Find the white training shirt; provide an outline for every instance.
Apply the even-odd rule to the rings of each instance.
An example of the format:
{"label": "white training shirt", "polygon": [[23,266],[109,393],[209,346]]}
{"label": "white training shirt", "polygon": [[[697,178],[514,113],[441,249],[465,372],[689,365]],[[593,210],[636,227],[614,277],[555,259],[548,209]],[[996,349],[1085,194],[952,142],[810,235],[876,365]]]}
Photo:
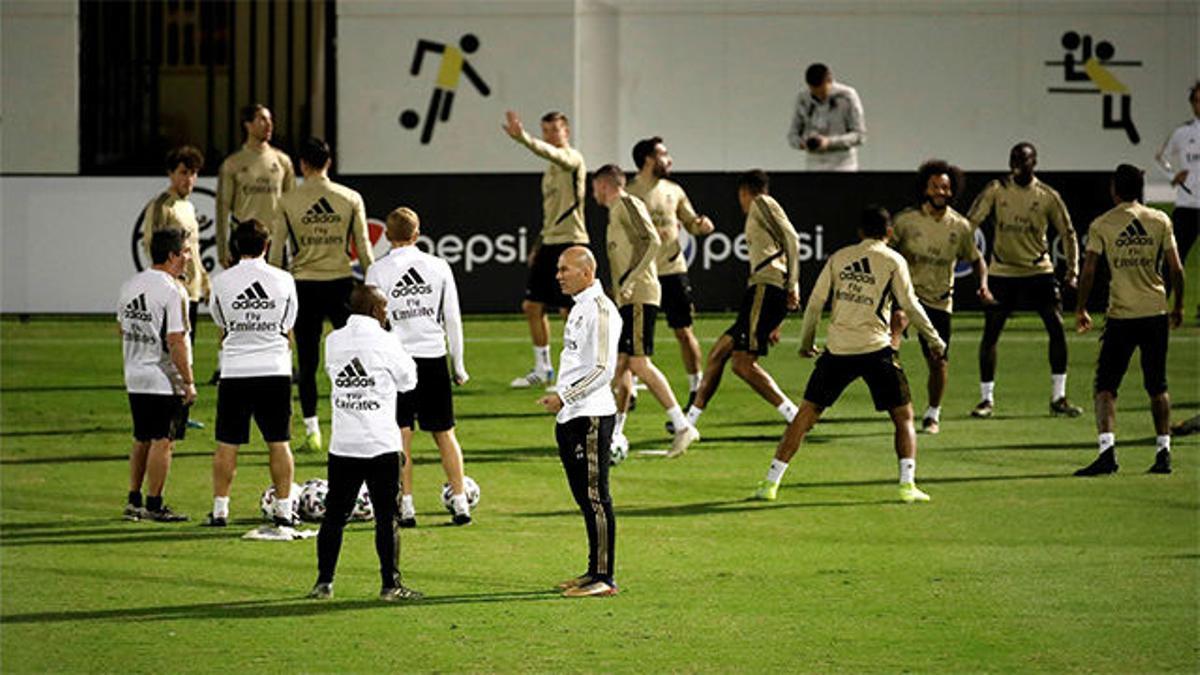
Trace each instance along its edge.
{"label": "white training shirt", "polygon": [[574,303],[568,315],[563,334],[563,346],[560,358],[560,370],[556,390],[564,405],[555,418],[559,424],[578,417],[611,415],[616,413],[616,405],[611,389],[611,382],[615,374],[618,345],[622,324],[616,305],[604,294],[600,281],[594,281],[590,286],[573,297]]}
{"label": "white training shirt", "polygon": [[174,395],[183,395],[184,389],[181,376],[171,358],[167,338],[168,334],[188,332],[188,296],[182,285],[167,273],[157,269],[148,269],[136,275],[121,287],[117,313],[123,340],[125,386],[128,393]]}
{"label": "white training shirt", "polygon": [[394,247],[367,270],[366,283],[378,287],[388,300],[388,315],[394,332],[408,353],[415,358],[443,358],[447,352],[447,340],[456,375],[466,380],[464,361],[462,321],[456,284],[450,265],[444,260],[420,250],[414,245]]}
{"label": "white training shirt", "polygon": [[1181,186],[1176,188],[1176,206],[1192,208],[1200,208],[1200,118],[1194,118],[1174,130],[1159,152],[1157,156],[1160,165],[1170,178],[1174,178],[1175,174],[1182,170],[1188,170],[1188,176]]}
{"label": "white training shirt", "polygon": [[243,258],[238,264],[216,276],[212,283],[211,313],[214,321],[226,334],[222,342],[221,378],[241,378],[271,376],[290,376],[292,360],[288,335],[296,320],[298,303],[295,282],[289,273],[269,265],[263,256],[255,258]]}
{"label": "white training shirt", "polygon": [[396,421],[396,394],[413,390],[417,382],[416,364],[400,343],[372,317],[356,314],[350,316],[345,326],[330,333],[326,339],[324,359],[328,376],[331,380],[332,430],[329,453],[341,456],[367,458],[402,450],[402,436]]}

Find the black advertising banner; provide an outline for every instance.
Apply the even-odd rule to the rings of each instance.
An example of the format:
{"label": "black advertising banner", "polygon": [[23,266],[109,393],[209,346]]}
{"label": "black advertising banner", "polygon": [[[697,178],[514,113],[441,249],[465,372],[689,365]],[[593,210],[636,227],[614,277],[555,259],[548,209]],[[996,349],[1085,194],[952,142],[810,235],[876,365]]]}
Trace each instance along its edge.
{"label": "black advertising banner", "polygon": [[[473,174],[455,175],[340,176],[335,179],[363,193],[377,251],[384,250],[383,223],[389,210],[402,205],[415,209],[422,219],[422,248],[448,260],[456,274],[464,313],[518,313],[525,284],[528,255],[536,243],[541,221],[540,174]],[[799,234],[802,296],[806,297],[828,255],[857,240],[856,227],[861,208],[875,203],[895,212],[916,202],[915,173],[866,173],[772,173],[770,191],[788,213]],[[709,216],[717,226],[714,234],[685,242],[696,306],[701,311],[736,310],[749,271],[742,229],[744,221],[736,196],[736,173],[697,173],[672,176],[686,191],[698,212]],[[1089,222],[1112,206],[1106,172],[1041,173],[1038,177],[1057,190],[1066,202],[1082,246]],[[593,202],[589,192],[586,219],[593,250],[600,260],[603,281],[608,278],[603,242],[608,213]],[[956,289],[955,308],[977,308],[974,277],[964,265]],[[967,188],[954,206],[963,213],[986,182],[1001,175],[994,173],[967,174]],[[1061,275],[1064,248],[1051,232],[1051,248]],[[977,242],[990,251],[991,223],[981,229]],[[1066,296],[1065,307],[1073,307],[1075,298]],[[1103,306],[1103,298],[1093,297],[1093,305]]]}

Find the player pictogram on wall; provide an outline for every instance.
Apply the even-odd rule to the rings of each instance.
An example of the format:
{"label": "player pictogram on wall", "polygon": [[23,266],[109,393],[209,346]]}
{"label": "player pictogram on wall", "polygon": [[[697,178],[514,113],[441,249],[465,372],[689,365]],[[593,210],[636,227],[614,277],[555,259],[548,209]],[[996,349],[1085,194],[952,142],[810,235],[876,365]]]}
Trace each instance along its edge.
{"label": "player pictogram on wall", "polygon": [[[1089,82],[1095,86],[1048,87],[1048,93],[1075,94],[1101,94],[1103,98],[1102,128],[1107,129],[1123,129],[1131,143],[1137,145],[1141,140],[1131,114],[1132,97],[1129,88],[1116,77],[1111,69],[1115,67],[1141,67],[1142,61],[1118,61],[1112,60],[1116,50],[1112,43],[1104,40],[1096,44],[1093,52],[1093,41],[1090,35],[1081,35],[1075,31],[1068,31],[1061,36],[1061,46],[1067,51],[1061,61],[1046,61],[1044,65],[1063,68],[1065,82]],[[1114,102],[1118,96],[1120,101],[1120,114],[1114,114]]]}
{"label": "player pictogram on wall", "polygon": [[[411,76],[419,76],[426,52],[441,53],[441,61],[435,86],[425,118],[420,137],[421,144],[430,144],[434,127],[437,122],[448,122],[460,77],[464,75],[483,97],[489,96],[491,90],[463,55],[476,53],[481,43],[474,34],[466,34],[461,37],[457,46],[444,44],[422,39],[418,41],[410,70]],[[421,121],[419,113],[412,108],[402,112],[399,119],[401,125],[407,129],[415,129]]]}

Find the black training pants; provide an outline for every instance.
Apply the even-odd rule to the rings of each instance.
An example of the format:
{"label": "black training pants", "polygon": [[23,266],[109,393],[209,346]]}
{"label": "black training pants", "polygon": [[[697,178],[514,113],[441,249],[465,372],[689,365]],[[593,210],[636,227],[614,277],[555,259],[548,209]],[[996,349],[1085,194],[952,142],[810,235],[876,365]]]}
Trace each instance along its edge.
{"label": "black training pants", "polygon": [[615,521],[609,489],[610,448],[615,419],[612,415],[599,417],[578,417],[556,426],[556,437],[562,462],[573,495],[582,512],[587,529],[589,548],[589,562],[587,574],[596,580],[614,583]]}
{"label": "black training pants", "polygon": [[351,457],[328,454],[328,481],[329,489],[326,499],[326,513],[317,537],[318,563],[318,583],[329,583],[333,581],[342,542],[343,531],[352,511],[361,486],[365,480],[374,512],[376,550],[380,561],[381,589],[399,586],[401,578],[399,567],[400,546],[397,503],[400,477],[400,452],[390,452],[370,458]]}
{"label": "black training pants", "polygon": [[320,358],[320,348],[324,320],[327,316],[335,329],[343,327],[349,315],[348,300],[355,283],[352,277],[327,281],[315,281],[297,280],[297,316],[294,328],[299,375],[298,390],[303,417],[308,418],[317,416],[317,392],[316,375]]}

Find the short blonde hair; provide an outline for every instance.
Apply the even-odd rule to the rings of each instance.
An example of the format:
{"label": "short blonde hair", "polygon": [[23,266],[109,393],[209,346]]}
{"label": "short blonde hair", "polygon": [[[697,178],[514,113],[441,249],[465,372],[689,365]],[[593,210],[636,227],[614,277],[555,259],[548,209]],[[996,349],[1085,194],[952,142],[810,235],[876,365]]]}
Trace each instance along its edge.
{"label": "short blonde hair", "polygon": [[401,207],[394,209],[386,218],[386,236],[390,242],[403,242],[411,240],[415,233],[419,231],[420,223],[419,217],[415,211],[407,207]]}

